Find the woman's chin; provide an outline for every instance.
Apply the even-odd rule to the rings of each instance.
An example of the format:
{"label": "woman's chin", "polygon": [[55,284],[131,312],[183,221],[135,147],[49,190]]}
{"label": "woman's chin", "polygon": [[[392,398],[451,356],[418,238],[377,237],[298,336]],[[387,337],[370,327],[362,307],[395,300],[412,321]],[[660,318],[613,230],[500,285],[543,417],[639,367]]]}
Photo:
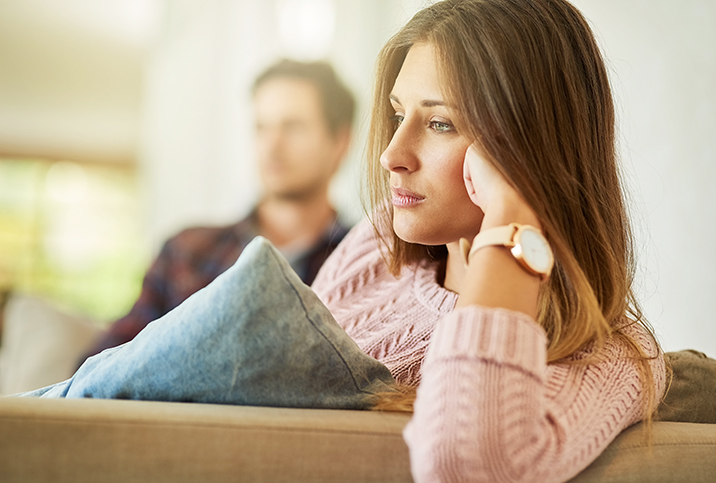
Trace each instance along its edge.
{"label": "woman's chin", "polygon": [[393,223],[393,229],[398,238],[405,242],[410,243],[420,243],[418,240],[417,233],[410,226],[406,226],[402,223],[396,218],[394,218]]}
{"label": "woman's chin", "polygon": [[415,226],[400,224],[395,222],[398,220],[394,220],[393,228],[398,238],[405,242],[414,244],[429,245],[440,245],[445,243],[433,234],[429,233],[423,227],[421,229]]}

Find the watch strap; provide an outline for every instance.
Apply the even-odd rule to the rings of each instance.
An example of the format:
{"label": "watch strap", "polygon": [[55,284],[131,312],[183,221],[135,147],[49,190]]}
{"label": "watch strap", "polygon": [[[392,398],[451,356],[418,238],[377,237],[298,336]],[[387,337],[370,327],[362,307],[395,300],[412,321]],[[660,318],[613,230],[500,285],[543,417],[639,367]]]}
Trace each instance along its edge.
{"label": "watch strap", "polygon": [[489,246],[505,246],[510,248],[515,246],[514,237],[520,225],[512,222],[511,224],[502,226],[494,227],[481,231],[474,238],[472,244],[463,237],[460,241],[460,245],[461,251],[465,265],[467,265],[472,255],[479,249]]}

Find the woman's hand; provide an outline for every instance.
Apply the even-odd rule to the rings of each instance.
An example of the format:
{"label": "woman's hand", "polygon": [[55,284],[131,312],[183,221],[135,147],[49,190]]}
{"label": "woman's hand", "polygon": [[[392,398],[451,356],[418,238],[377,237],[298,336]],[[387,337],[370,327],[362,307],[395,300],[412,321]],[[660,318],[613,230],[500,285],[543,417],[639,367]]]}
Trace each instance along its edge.
{"label": "woman's hand", "polygon": [[538,220],[533,210],[498,170],[480,154],[472,144],[467,150],[463,167],[463,176],[467,192],[470,198],[485,214],[481,229],[508,224],[514,222],[532,225],[541,228]]}
{"label": "woman's hand", "polygon": [[502,196],[509,195],[509,192],[514,190],[497,169],[480,155],[475,147],[472,144],[467,150],[463,167],[463,177],[468,194],[471,200],[486,213],[491,201]]}
{"label": "woman's hand", "polygon": [[[505,247],[495,246],[488,246],[474,253],[458,286],[460,297],[456,307],[475,305],[487,307],[500,307],[525,313],[533,318],[537,316],[537,301],[540,279],[523,269]],[[514,188],[494,166],[482,157],[474,147],[470,146],[466,152],[463,173],[466,189],[470,198],[485,213],[480,230],[515,223],[527,224],[542,228],[533,210]]]}

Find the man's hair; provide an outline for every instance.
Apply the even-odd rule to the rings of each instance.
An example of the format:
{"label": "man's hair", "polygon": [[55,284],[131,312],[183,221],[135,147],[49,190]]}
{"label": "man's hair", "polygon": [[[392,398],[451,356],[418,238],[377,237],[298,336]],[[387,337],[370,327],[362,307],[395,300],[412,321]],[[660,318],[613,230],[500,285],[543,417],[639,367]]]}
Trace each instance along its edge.
{"label": "man's hair", "polygon": [[337,75],[331,65],[325,62],[301,62],[293,60],[285,59],[270,66],[257,77],[252,86],[252,95],[254,95],[263,84],[270,80],[281,78],[286,78],[306,81],[314,85],[317,89],[321,100],[323,113],[328,127],[332,134],[336,134],[341,128],[350,128],[353,121],[355,102],[353,95]]}

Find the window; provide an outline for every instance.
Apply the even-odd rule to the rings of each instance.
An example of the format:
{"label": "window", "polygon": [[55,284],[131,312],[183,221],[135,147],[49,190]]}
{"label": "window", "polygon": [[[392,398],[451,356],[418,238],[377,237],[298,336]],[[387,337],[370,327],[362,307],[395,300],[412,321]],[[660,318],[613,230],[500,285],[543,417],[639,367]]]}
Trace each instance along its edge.
{"label": "window", "polygon": [[26,159],[0,158],[0,288],[37,294],[63,306],[107,322],[111,321],[127,312],[138,295],[147,261],[147,250],[141,242],[141,217],[137,175],[135,166]]}

